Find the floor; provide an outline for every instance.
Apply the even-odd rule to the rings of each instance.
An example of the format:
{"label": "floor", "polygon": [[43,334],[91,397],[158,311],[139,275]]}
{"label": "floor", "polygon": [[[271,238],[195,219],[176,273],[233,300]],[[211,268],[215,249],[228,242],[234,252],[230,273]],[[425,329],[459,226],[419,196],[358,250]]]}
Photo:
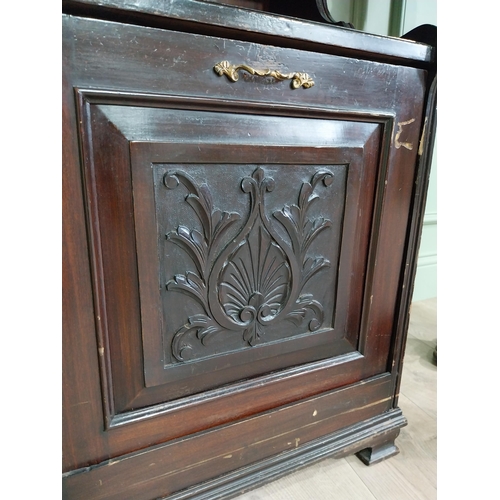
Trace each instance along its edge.
{"label": "floor", "polygon": [[374,466],[366,467],[355,455],[342,459],[327,459],[253,491],[238,496],[236,500],[426,500],[435,500],[437,496],[437,409],[436,405],[437,387],[437,369],[433,362],[433,352],[436,345],[437,298],[412,303],[409,329],[399,403],[409,424],[402,429],[396,443],[400,450],[399,454]]}

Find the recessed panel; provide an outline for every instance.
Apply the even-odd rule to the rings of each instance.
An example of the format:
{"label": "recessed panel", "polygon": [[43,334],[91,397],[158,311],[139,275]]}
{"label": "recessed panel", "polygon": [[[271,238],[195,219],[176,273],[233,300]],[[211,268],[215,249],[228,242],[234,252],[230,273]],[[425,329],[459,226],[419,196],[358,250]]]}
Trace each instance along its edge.
{"label": "recessed panel", "polygon": [[270,343],[282,343],[299,336],[311,335],[334,327],[334,310],[348,165],[253,165],[249,164],[185,165],[155,164],[153,170],[158,241],[159,274],[162,308],[164,367],[168,369],[185,363],[238,351],[251,351]]}
{"label": "recessed panel", "polygon": [[[176,372],[183,365],[205,360],[204,368],[189,368],[190,372],[214,371],[214,357],[225,356],[225,366],[232,361],[228,355],[239,353],[233,362],[239,364],[276,356],[333,340],[334,310],[348,165],[253,165],[249,164],[199,165],[154,164],[152,168],[155,193],[155,211],[157,228],[161,311],[163,368]],[[160,334],[155,330],[144,333],[154,337]],[[175,373],[166,373],[168,378],[177,378]],[[318,287],[321,281],[329,286]]]}
{"label": "recessed panel", "polygon": [[[132,147],[132,176],[143,325],[145,379],[147,388],[169,383],[188,384],[193,393],[208,380],[225,383],[351,352],[356,348],[346,337],[346,310],[336,317],[340,263],[346,213],[350,223],[358,200],[362,153],[360,148],[325,148],[316,150],[287,147],[283,148],[205,145],[134,143]],[[208,163],[222,152],[234,163]],[[177,163],[157,161],[181,155],[189,161]],[[357,231],[355,227],[346,228],[349,242]],[[351,205],[346,209],[349,178]],[[323,162],[312,163],[312,158]]]}
{"label": "recessed panel", "polygon": [[[259,156],[264,160],[273,160],[276,152],[271,148],[254,147],[250,155],[240,146],[227,151],[227,157],[238,163],[205,163],[211,149],[203,145],[204,154],[191,149],[193,163],[149,163],[152,153],[146,144],[134,146],[132,165],[135,210],[140,221],[136,226],[139,263],[139,279],[144,301],[157,303],[157,315],[149,315],[143,326],[146,384],[155,385],[206,373],[213,377],[216,372],[249,364],[241,373],[253,372],[252,364],[266,360],[266,371],[346,353],[344,322],[335,330],[336,299],[349,164],[291,164],[285,162],[297,155],[297,148],[281,148],[280,163],[246,163],[245,156]],[[168,152],[187,145],[164,144],[163,153],[168,159]],[[359,170],[359,150],[352,148],[351,157]],[[283,356],[294,354],[293,360],[285,362]],[[325,150],[322,155],[326,158],[334,150]]]}
{"label": "recessed panel", "polygon": [[[87,186],[95,255],[95,273],[102,334],[107,344],[104,365],[113,405],[110,415],[124,414],[157,403],[188,404],[231,384],[248,384],[251,379],[294,370],[308,364],[331,360],[332,380],[327,382],[329,388],[345,382],[343,363],[353,365],[349,382],[363,377],[363,355],[355,353],[363,343],[362,312],[379,163],[381,124],[337,119],[283,118],[286,127],[276,129],[279,117],[101,104],[86,104],[81,116],[91,124]],[[241,137],[241,144],[227,144],[204,123],[208,115],[218,128],[225,127],[235,137]],[[139,129],[128,129],[138,116],[157,130],[155,141],[144,141]],[[258,131],[264,128],[280,135],[282,144],[259,144]],[[186,120],[191,125],[184,129],[177,126]],[[312,145],[319,136],[321,146]]]}

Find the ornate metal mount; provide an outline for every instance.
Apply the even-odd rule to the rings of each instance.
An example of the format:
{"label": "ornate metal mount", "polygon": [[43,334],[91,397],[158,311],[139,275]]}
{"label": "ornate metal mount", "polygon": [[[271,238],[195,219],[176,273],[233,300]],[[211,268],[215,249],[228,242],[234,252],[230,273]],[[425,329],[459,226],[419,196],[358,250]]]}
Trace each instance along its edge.
{"label": "ornate metal mount", "polygon": [[290,242],[285,241],[274,228],[265,210],[265,193],[273,191],[275,183],[259,166],[252,175],[242,178],[240,189],[250,197],[249,215],[237,235],[224,245],[222,237],[231,226],[242,217],[236,213],[224,212],[214,208],[210,191],[206,183],[200,186],[187,174],[181,171],[167,172],[162,180],[168,189],[174,189],[181,184],[188,190],[186,201],[194,211],[201,223],[203,234],[195,229],[180,226],[166,235],[167,239],[181,248],[193,261],[197,271],[176,275],[166,284],[167,290],[185,293],[203,307],[203,313],[190,316],[187,321],[176,333],[172,341],[172,354],[179,361],[186,360],[196,338],[204,345],[207,339],[219,333],[227,335],[240,335],[248,345],[253,346],[261,341],[268,328],[282,320],[289,320],[302,330],[298,333],[318,330],[323,322],[323,306],[308,293],[301,293],[306,283],[321,270],[329,266],[330,262],[322,256],[310,257],[307,250],[321,231],[331,226],[331,222],[323,217],[307,218],[308,209],[318,197],[313,191],[321,183],[327,187],[333,182],[333,173],[319,170],[310,181],[302,184],[297,204],[293,204],[273,213],[274,218],[282,225],[288,234]]}
{"label": "ornate metal mount", "polygon": [[246,71],[252,75],[255,75],[263,77],[271,77],[277,80],[282,81],[290,79],[292,80],[291,85],[293,89],[297,89],[300,87],[309,88],[314,86],[314,82],[310,76],[306,73],[299,72],[284,74],[278,71],[269,69],[263,70],[257,70],[246,65],[232,65],[227,61],[223,61],[214,65],[214,71],[220,76],[226,75],[230,80],[234,82],[238,81],[239,77],[238,71],[241,69]]}

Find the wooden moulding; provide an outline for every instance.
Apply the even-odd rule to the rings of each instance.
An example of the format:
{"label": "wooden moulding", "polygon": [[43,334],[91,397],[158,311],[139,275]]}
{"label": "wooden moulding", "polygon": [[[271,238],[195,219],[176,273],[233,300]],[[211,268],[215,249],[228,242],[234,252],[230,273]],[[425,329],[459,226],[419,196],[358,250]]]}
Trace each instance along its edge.
{"label": "wooden moulding", "polygon": [[[172,500],[218,500],[232,498],[254,488],[259,487],[304,467],[308,466],[326,458],[341,458],[355,453],[367,464],[377,463],[383,459],[388,458],[398,452],[393,443],[402,428],[408,424],[399,407],[344,428],[336,432],[320,437],[302,445],[240,468],[228,473],[161,498]],[[158,451],[157,447],[115,460],[110,460],[97,466],[63,475],[63,494],[65,498],[85,499],[120,498],[139,498],[129,495],[127,474],[121,477],[121,489],[112,491],[105,486],[115,484],[112,478],[114,474],[121,474],[116,469],[131,469],[140,461],[148,460],[145,456],[149,453],[153,454]],[[380,453],[370,463],[369,456],[381,449],[385,450],[387,446],[395,448],[395,453]],[[79,489],[83,482],[87,487]],[[364,454],[369,458],[363,460]]]}
{"label": "wooden moulding", "polygon": [[[332,434],[313,441],[300,448],[274,456],[269,459],[250,466],[239,469],[234,472],[168,497],[169,500],[205,500],[228,499],[241,494],[248,490],[261,486],[302,468],[329,457],[338,458],[349,455],[361,448],[358,456],[371,448],[362,448],[368,445],[372,445],[374,441],[383,441],[389,439],[388,445],[394,446],[392,441],[399,434],[400,428],[408,424],[399,408],[383,415],[378,416]],[[376,463],[395,454],[391,453],[371,464]],[[363,463],[369,464],[362,459]]]}
{"label": "wooden moulding", "polygon": [[[247,467],[257,467],[257,473],[241,473],[241,477],[249,476],[240,490],[258,485],[266,477],[271,480],[277,477],[269,470],[269,476],[262,475],[274,457],[286,461],[288,451],[309,450],[310,443],[328,441],[328,454],[336,453],[351,454],[373,445],[378,445],[383,436],[406,423],[398,408],[397,413],[391,412],[392,398],[389,392],[391,385],[390,374],[383,374],[340,389],[335,390],[263,413],[211,429],[152,446],[102,462],[96,465],[63,474],[63,497],[73,500],[147,500],[174,495],[189,488],[205,488],[204,482],[219,484],[219,480],[228,474],[240,477],[238,470],[245,471]],[[296,469],[296,461],[292,459],[291,466],[282,465],[276,469],[276,475]],[[318,459],[326,457],[327,452],[311,454]],[[308,453],[297,462],[307,464]],[[217,492],[217,498],[226,498]],[[199,498],[194,494],[189,498]],[[392,419],[396,415],[396,424]]]}
{"label": "wooden moulding", "polygon": [[264,43],[334,54],[366,58],[367,54],[373,60],[381,60],[406,65],[426,66],[435,63],[435,52],[432,47],[418,42],[375,35],[320,22],[316,22],[259,11],[195,0],[185,0],[181,2],[149,0],[138,2],[134,0],[62,0],[63,12],[73,15],[80,15],[102,19],[121,20],[127,23],[162,28],[172,28],[179,31],[217,36],[223,38],[258,41]]}

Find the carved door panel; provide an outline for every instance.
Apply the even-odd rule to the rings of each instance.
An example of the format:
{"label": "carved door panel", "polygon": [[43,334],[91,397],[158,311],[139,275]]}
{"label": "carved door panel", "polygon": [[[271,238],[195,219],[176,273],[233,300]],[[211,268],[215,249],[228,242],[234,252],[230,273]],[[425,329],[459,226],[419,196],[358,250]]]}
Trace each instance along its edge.
{"label": "carved door panel", "polygon": [[[78,91],[86,172],[88,210],[90,214],[102,357],[102,374],[108,397],[105,405],[108,426],[120,425],[150,411],[149,406],[163,402],[162,410],[225,391],[229,383],[235,391],[258,386],[277,377],[284,379],[315,368],[329,368],[329,374],[317,387],[335,388],[384,371],[388,353],[365,348],[375,340],[367,339],[362,317],[369,313],[367,304],[363,310],[366,279],[370,274],[370,238],[384,197],[377,197],[377,181],[382,178],[380,152],[383,139],[383,123],[352,121],[346,116],[326,120],[320,113],[316,119],[287,116],[264,116],[200,109],[175,109],[167,97],[160,107],[140,107],[135,95],[117,97],[112,93],[82,90]],[[286,402],[318,389],[290,386],[281,395]],[[141,139],[141,123],[149,123],[148,140]]]}

